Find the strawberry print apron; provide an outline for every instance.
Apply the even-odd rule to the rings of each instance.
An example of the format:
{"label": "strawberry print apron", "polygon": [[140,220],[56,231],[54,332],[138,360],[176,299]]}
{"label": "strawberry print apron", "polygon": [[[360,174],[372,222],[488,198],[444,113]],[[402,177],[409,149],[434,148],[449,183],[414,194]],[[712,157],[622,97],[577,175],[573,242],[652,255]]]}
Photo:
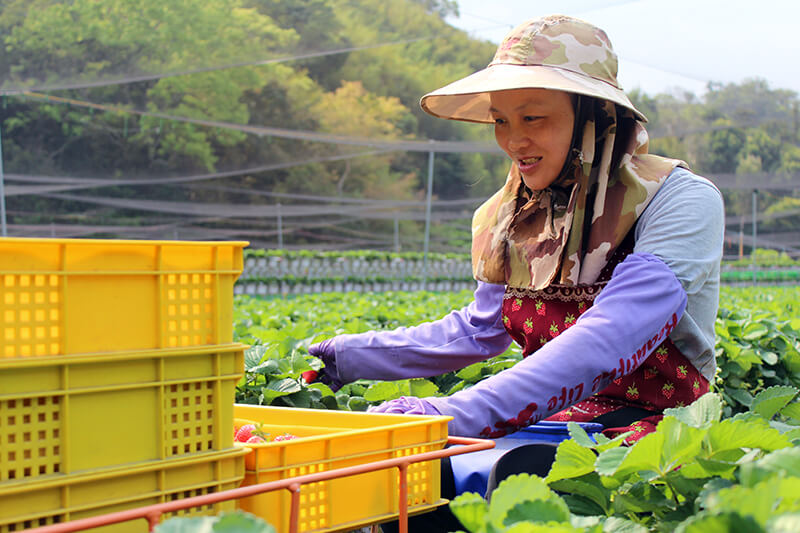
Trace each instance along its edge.
{"label": "strawberry print apron", "polygon": [[[596,394],[551,416],[546,420],[588,422],[599,416],[626,407],[636,407],[652,411],[654,415],[648,416],[625,427],[607,428],[603,433],[610,438],[624,432],[634,431],[625,441],[632,443],[654,430],[657,424],[663,417],[660,413],[666,408],[688,405],[709,390],[709,383],[667,337],[635,371],[615,380]],[[507,288],[502,307],[502,319],[509,334],[523,349],[523,357],[527,357],[575,323],[579,316],[592,305],[596,296],[609,280],[612,270],[633,247],[622,246],[627,252],[618,250],[594,284],[567,286],[552,285],[540,290]]]}

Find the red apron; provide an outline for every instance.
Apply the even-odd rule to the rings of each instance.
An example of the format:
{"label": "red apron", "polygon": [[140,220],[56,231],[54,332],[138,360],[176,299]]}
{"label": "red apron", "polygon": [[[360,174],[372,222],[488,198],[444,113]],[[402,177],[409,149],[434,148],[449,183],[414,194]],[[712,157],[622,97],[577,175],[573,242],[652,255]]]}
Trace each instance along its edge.
{"label": "red apron", "polygon": [[[587,399],[574,404],[551,416],[547,420],[589,422],[599,416],[626,407],[636,407],[654,411],[652,415],[624,427],[608,428],[603,433],[610,437],[629,431],[635,432],[625,440],[630,443],[653,431],[663,416],[661,412],[666,408],[687,405],[709,390],[709,383],[667,337],[636,370],[615,380],[605,388]],[[507,288],[503,301],[502,314],[504,325],[511,336],[523,349],[523,357],[527,357],[575,323],[578,317],[589,308],[607,281],[614,268],[626,254],[618,250],[594,285],[552,286],[538,291]]]}

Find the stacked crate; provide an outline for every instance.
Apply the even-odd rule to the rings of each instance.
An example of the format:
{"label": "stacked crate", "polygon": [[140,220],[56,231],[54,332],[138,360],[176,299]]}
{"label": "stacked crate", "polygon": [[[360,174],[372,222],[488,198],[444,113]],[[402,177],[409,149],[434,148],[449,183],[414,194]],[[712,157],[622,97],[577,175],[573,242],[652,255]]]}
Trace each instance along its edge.
{"label": "stacked crate", "polygon": [[[232,342],[233,284],[242,271],[242,241],[229,243],[0,238],[0,514],[0,533],[60,522],[234,488],[244,476],[244,449],[232,445],[234,389],[243,372],[243,345]],[[118,531],[147,531],[145,520],[119,524]],[[234,501],[198,511],[212,513],[236,507]]]}

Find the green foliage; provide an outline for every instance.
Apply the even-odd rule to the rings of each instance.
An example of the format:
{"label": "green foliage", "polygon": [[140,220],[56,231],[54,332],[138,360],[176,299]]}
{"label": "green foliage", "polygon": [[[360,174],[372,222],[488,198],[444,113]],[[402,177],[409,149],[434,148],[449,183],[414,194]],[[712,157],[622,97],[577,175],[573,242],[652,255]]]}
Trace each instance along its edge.
{"label": "green foliage", "polygon": [[224,512],[216,516],[198,517],[174,517],[166,520],[155,527],[154,533],[235,533],[277,533],[275,528],[261,519],[251,514],[240,511],[234,512]]}
{"label": "green foliage", "polygon": [[[571,428],[573,438],[559,444],[554,464],[546,480],[524,474],[510,477],[502,482],[487,502],[477,494],[468,493],[454,499],[450,507],[469,532],[530,531],[634,532],[663,531],[733,533],[743,531],[789,531],[798,524],[800,509],[800,450],[775,428],[770,427],[770,414],[775,412],[777,404],[768,410],[757,409],[733,418],[721,419],[721,397],[709,393],[687,407],[670,409],[655,431],[628,447],[617,445],[600,450],[606,443],[593,443],[575,423]],[[785,397],[790,390],[763,392],[761,402],[771,403],[776,397]]]}

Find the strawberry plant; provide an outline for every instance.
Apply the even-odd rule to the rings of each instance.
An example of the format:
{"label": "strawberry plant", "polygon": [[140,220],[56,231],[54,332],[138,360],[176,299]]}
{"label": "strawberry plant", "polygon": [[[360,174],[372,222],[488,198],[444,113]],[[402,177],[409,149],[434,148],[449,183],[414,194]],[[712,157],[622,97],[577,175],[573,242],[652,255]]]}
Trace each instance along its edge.
{"label": "strawberry plant", "polygon": [[500,484],[488,503],[480,495],[468,493],[454,499],[450,507],[470,532],[529,531],[577,531],[597,533],[615,531],[741,532],[795,531],[800,505],[800,429],[773,421],[777,414],[800,424],[792,409],[798,390],[790,387],[775,387],[763,391],[755,397],[751,411],[722,419],[723,406],[720,396],[712,393],[706,394],[688,407],[668,409],[657,430],[630,446],[622,446],[625,434],[611,440],[598,433],[593,441],[578,424],[570,423],[571,439],[559,444],[554,465],[545,479],[525,474],[510,477]]}

